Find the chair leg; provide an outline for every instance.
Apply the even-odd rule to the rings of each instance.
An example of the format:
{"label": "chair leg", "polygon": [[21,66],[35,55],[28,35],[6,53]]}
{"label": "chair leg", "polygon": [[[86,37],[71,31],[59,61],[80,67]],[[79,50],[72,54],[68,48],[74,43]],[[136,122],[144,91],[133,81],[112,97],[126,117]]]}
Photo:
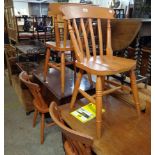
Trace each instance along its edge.
{"label": "chair leg", "polygon": [[102,90],[104,90],[105,86],[105,76],[102,76],[102,80],[101,78],[102,82]]}
{"label": "chair leg", "polygon": [[140,114],[140,107],[139,96],[137,88],[136,79],[135,73],[134,70],[131,70],[130,73],[131,89],[132,89],[133,97],[136,107],[136,109],[139,116]]}
{"label": "chair leg", "polygon": [[44,78],[43,76],[45,82],[46,80],[47,73],[48,69],[48,65],[50,56],[50,48],[47,48],[46,51],[46,55],[44,69],[44,74],[43,72],[44,76],[43,74]]}
{"label": "chair leg", "polygon": [[88,78],[90,85],[93,85],[93,83],[92,79],[91,74],[87,73],[88,77]]}
{"label": "chair leg", "polygon": [[97,76],[96,83],[96,126],[97,138],[100,138],[102,133],[102,106],[103,102],[102,93],[102,78],[101,76]]}
{"label": "chair leg", "polygon": [[36,108],[34,112],[33,123],[33,127],[37,126],[36,125],[36,121],[38,113],[38,110]]}
{"label": "chair leg", "polygon": [[41,127],[40,132],[41,144],[45,143],[44,142],[44,131],[45,123],[45,119],[43,118],[45,118],[44,114],[41,114],[41,124],[40,122]]}
{"label": "chair leg", "polygon": [[65,86],[65,53],[63,52],[61,52],[61,93],[64,94]]}
{"label": "chair leg", "polygon": [[78,73],[77,78],[75,84],[74,89],[71,100],[70,105],[71,110],[74,106],[78,92],[78,90],[80,86],[81,81],[83,73],[83,70],[80,69]]}

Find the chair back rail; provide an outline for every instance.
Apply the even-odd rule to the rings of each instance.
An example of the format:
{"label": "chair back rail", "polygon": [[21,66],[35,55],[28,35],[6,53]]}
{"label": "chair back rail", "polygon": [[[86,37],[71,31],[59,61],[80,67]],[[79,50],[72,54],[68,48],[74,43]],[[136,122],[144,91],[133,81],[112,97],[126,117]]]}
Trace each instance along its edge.
{"label": "chair back rail", "polygon": [[78,155],[90,155],[91,153],[91,146],[93,143],[93,138],[84,134],[78,132],[71,129],[64,124],[62,119],[61,116],[59,109],[54,101],[50,104],[49,111],[49,112],[53,120],[60,128],[62,132],[65,137],[64,147],[67,154],[68,153],[69,155],[73,154]]}
{"label": "chair back rail", "polygon": [[54,28],[55,36],[56,46],[59,47],[60,47],[61,43],[61,41],[63,41],[63,45],[64,49],[66,47],[66,43],[68,38],[68,32],[67,23],[63,18],[62,12],[61,12],[59,8],[60,8],[61,4],[62,5],[64,4],[56,3],[51,3],[50,5],[49,3],[48,12],[48,16],[52,17],[50,16],[52,16],[54,20]]}
{"label": "chair back rail", "polygon": [[[107,25],[107,34],[106,55],[108,56],[112,56],[113,54],[112,48],[111,45],[111,29],[110,20],[115,18],[114,17],[114,11],[111,9],[88,5],[89,6],[84,5],[70,6],[65,5],[61,6],[62,13],[64,13],[65,17],[68,21],[69,30],[72,40],[73,45],[75,50],[75,54],[78,61],[82,62],[85,57],[88,61],[90,58],[92,54],[95,61],[97,53],[96,47],[98,46],[99,50],[99,54],[102,58],[103,56],[103,36],[101,22],[102,19],[106,19]],[[96,44],[95,33],[94,24],[96,24],[98,39],[98,45]],[[93,48],[91,50],[90,46],[91,47]]]}

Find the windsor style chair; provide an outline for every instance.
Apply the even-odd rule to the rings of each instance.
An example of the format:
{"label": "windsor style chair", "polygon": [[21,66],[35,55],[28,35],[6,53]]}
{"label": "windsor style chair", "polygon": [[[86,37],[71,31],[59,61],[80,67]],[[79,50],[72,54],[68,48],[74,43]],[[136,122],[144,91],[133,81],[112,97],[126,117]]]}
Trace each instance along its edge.
{"label": "windsor style chair", "polygon": [[[96,104],[96,129],[97,137],[100,138],[102,134],[102,112],[103,96],[113,92],[124,87],[122,85],[106,90],[105,87],[105,83],[108,82],[105,78],[106,76],[124,72],[128,71],[130,72],[131,86],[133,96],[138,114],[140,114],[140,106],[137,88],[136,83],[136,79],[134,70],[136,67],[136,61],[124,58],[113,56],[113,51],[111,45],[111,21],[114,17],[114,12],[112,9],[93,6],[72,6],[62,5],[61,9],[68,23],[69,31],[74,49],[76,60],[75,65],[79,70],[72,97],[70,104],[71,110],[74,106],[75,102],[78,92],[79,92],[92,103]],[[96,95],[91,96],[79,88],[82,77],[84,71],[92,75],[96,75]],[[105,55],[104,52],[103,38],[101,23],[106,21],[107,25],[106,29],[106,34],[104,37],[106,37],[106,42]],[[98,37],[98,45],[96,44],[96,40],[94,36],[94,32],[93,25],[94,21],[97,25]],[[134,32],[136,33],[138,28],[140,28],[141,23],[137,20],[137,27]],[[77,26],[77,20],[80,21],[80,25]],[[86,30],[87,22],[88,23],[87,32]]]}
{"label": "windsor style chair", "polygon": [[59,126],[63,134],[64,138],[64,148],[67,155],[91,155],[92,153],[91,147],[93,143],[93,138],[89,136],[78,132],[73,130],[66,126],[61,117],[61,115],[57,106],[55,102],[52,102],[50,105],[49,110],[51,117],[55,123]]}
{"label": "windsor style chair", "polygon": [[[27,86],[33,97],[34,97],[33,102],[35,109],[33,120],[33,126],[34,128],[36,124],[36,120],[39,112],[41,115],[40,132],[40,141],[42,145],[44,142],[44,136],[45,120],[45,114],[49,112],[48,105],[43,98],[40,92],[41,89],[40,89],[39,85],[30,81],[29,76],[25,71],[24,71],[20,73],[19,77],[22,82]],[[55,125],[55,124],[53,121],[52,123],[48,123],[47,126],[47,127]]]}
{"label": "windsor style chair", "polygon": [[[65,85],[65,65],[73,63],[74,62],[65,62],[65,54],[68,54],[65,52],[71,52],[73,51],[73,47],[71,46],[71,42],[72,41],[68,40],[68,36],[67,31],[68,33],[67,27],[67,23],[64,19],[63,21],[61,10],[60,12],[59,7],[63,4],[57,3],[51,3],[50,5],[49,3],[48,16],[50,17],[52,16],[54,20],[54,25],[55,39],[54,41],[50,41],[46,42],[46,46],[47,50],[46,51],[46,55],[44,69],[44,81],[46,81],[47,71],[48,71],[48,67],[51,67],[56,69],[60,71],[61,75],[61,90],[62,94],[64,93]],[[51,50],[55,50],[53,51],[60,53],[61,57],[60,63],[52,62],[50,62],[50,54]]]}

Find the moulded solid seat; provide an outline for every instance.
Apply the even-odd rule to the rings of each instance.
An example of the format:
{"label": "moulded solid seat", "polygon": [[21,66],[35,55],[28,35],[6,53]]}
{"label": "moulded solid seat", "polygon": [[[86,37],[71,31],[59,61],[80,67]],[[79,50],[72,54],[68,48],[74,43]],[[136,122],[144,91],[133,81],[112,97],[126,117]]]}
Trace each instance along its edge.
{"label": "moulded solid seat", "polygon": [[136,66],[136,61],[134,60],[118,57],[114,56],[110,58],[106,56],[103,56],[102,59],[99,55],[98,57],[97,55],[96,60],[94,60],[94,57],[92,57],[88,60],[85,58],[83,62],[80,62],[76,61],[76,66],[85,70],[86,71],[92,73],[90,74],[101,75],[111,75],[123,72],[128,71],[135,68]]}

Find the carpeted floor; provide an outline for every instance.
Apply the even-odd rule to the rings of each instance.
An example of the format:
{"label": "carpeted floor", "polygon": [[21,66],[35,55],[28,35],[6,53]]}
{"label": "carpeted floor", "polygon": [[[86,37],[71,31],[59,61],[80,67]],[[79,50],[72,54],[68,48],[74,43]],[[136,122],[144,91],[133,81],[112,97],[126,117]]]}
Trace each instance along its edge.
{"label": "carpeted floor", "polygon": [[7,76],[5,76],[4,81],[4,133],[4,151],[5,155],[64,155],[63,145],[62,142],[61,133],[58,127],[56,126],[50,127],[45,129],[45,140],[43,145],[40,144],[40,127],[39,118],[37,124],[35,128],[32,127],[33,112],[30,115],[26,116],[24,109],[22,105],[19,101],[17,96],[14,90],[10,85]]}

